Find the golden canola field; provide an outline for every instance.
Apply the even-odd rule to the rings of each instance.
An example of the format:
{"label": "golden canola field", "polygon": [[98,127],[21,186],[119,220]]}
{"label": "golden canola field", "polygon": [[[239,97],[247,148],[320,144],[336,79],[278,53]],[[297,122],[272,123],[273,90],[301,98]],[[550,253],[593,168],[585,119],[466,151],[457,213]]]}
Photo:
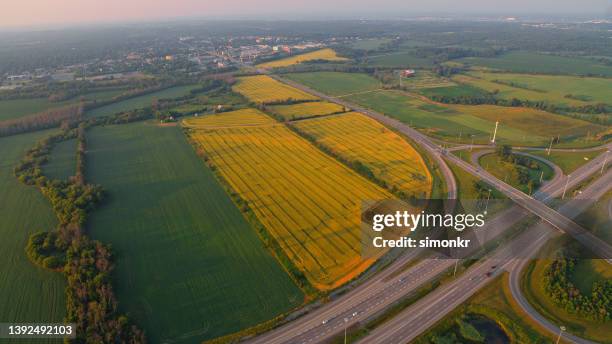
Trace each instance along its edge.
{"label": "golden canola field", "polygon": [[282,117],[286,120],[301,119],[299,118],[320,116],[343,112],[345,111],[344,107],[337,104],[324,101],[318,102],[307,102],[288,105],[278,105],[269,107],[270,111]]}
{"label": "golden canola field", "polygon": [[303,54],[292,56],[282,59],[268,62],[257,65],[258,67],[265,68],[269,68],[284,67],[293,65],[301,63],[308,61],[316,60],[339,61],[344,61],[348,59],[339,57],[333,49],[329,48],[325,48],[318,50],[314,51]]}
{"label": "golden canola field", "polygon": [[[210,163],[217,167],[218,171],[237,193],[247,202],[259,220],[276,239],[287,255],[315,287],[323,290],[332,289],[348,281],[362,272],[373,263],[375,257],[364,260],[360,256],[361,242],[360,233],[361,200],[378,200],[394,198],[391,194],[362,177],[322,152],[282,124],[237,127],[225,126],[216,118],[202,117],[190,121],[192,139],[202,147]],[[239,113],[224,113],[230,122],[234,123]],[[212,126],[208,124],[209,118],[215,122]]]}
{"label": "golden canola field", "polygon": [[432,188],[432,177],[420,154],[407,142],[398,135],[373,119],[356,112],[352,112],[344,114],[305,120],[293,123],[294,127],[312,137],[318,142],[348,161],[359,161],[369,168],[376,177],[386,182],[391,187],[410,195],[426,198],[430,195]]}
{"label": "golden canola field", "polygon": [[265,75],[256,75],[254,76],[240,77],[237,82],[232,88],[233,91],[241,94],[253,102],[260,103],[275,103],[284,102],[290,100],[318,100],[317,97],[277,81],[270,77]]}
{"label": "golden canola field", "polygon": [[256,109],[251,108],[247,108],[234,111],[210,115],[206,115],[203,117],[192,117],[183,121],[184,126],[195,129],[209,129],[229,127],[246,126],[259,125],[274,124],[278,122]]}

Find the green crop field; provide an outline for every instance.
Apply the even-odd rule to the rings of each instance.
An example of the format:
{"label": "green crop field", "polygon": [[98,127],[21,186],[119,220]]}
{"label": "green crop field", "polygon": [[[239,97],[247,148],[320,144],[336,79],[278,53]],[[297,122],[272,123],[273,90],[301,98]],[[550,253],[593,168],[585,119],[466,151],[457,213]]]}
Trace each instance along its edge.
{"label": "green crop field", "polygon": [[441,87],[427,88],[420,89],[418,92],[428,97],[437,96],[457,97],[468,96],[480,96],[487,93],[481,89],[468,84],[459,84],[461,85]]}
{"label": "green crop field", "polygon": [[154,98],[160,99],[167,98],[176,98],[188,94],[193,89],[197,88],[199,85],[189,85],[185,86],[177,86],[125,100],[97,108],[87,112],[86,117],[94,117],[109,116],[119,112],[133,110],[151,106],[151,104]]}
{"label": "green crop field", "polygon": [[366,74],[354,73],[330,72],[315,72],[311,73],[303,73],[287,74],[286,77],[290,79],[303,84],[311,88],[333,96],[338,96],[375,90],[380,88],[380,82],[376,79]]}
{"label": "green crop field", "polygon": [[460,59],[458,61],[472,65],[513,72],[524,73],[539,73],[556,74],[579,75],[599,75],[608,77],[612,76],[612,67],[604,65],[588,59],[556,56],[554,55],[548,55],[526,52],[512,52],[493,58],[480,58],[472,57]]}
{"label": "green crop field", "polygon": [[92,214],[88,230],[94,238],[113,245],[117,260],[114,283],[121,309],[127,312],[147,333],[151,342],[175,342],[194,343],[233,332],[269,319],[302,303],[303,295],[287,274],[265,248],[256,234],[188,142],[179,127],[160,127],[149,121],[134,124],[93,128],[87,133],[88,145],[87,171],[89,182],[102,184],[108,193],[107,203]]}
{"label": "green crop field", "polygon": [[[0,121],[21,117],[35,113],[76,103],[80,101],[80,97],[76,97],[69,100],[58,102],[54,102],[50,101],[46,98],[19,99],[9,100],[0,100]],[[94,100],[92,99],[102,100],[111,98],[120,94],[125,90],[122,89],[115,90],[93,92],[82,96],[87,100]]]}
{"label": "green crop field", "polygon": [[368,65],[380,67],[410,68],[429,68],[433,66],[433,62],[427,59],[414,56],[411,51],[402,51],[381,55],[373,56],[368,59]]}
{"label": "green crop field", "polygon": [[56,144],[51,153],[50,158],[47,164],[43,165],[43,174],[50,178],[54,179],[67,180],[69,177],[74,176],[76,167],[76,139],[72,139]]}
{"label": "green crop field", "polygon": [[491,92],[497,90],[496,96],[507,99],[515,98],[536,101],[545,101],[562,105],[579,106],[598,103],[605,103],[612,104],[612,79],[605,78],[553,75],[532,75],[526,74],[504,73],[470,72],[467,76],[461,75],[455,76],[454,80],[487,90]]}
{"label": "green crop field", "polygon": [[[3,262],[0,266],[0,322],[61,322],[65,314],[65,302],[64,295],[65,281],[62,274],[41,269],[28,260],[24,251],[29,235],[35,232],[54,229],[57,221],[49,203],[36,188],[23,185],[13,176],[13,168],[23,156],[38,140],[50,134],[49,130],[30,134],[24,134],[0,139],[0,238],[0,251],[3,256]],[[3,343],[42,343],[46,341],[21,339],[13,341],[4,340]]]}
{"label": "green crop field", "polygon": [[566,146],[579,146],[592,145],[598,142],[585,138],[589,133],[593,135],[598,132],[602,131],[604,127],[587,122],[528,108],[505,107],[486,105],[471,106],[467,105],[449,105],[430,102],[417,97],[412,97],[401,92],[393,91],[378,91],[346,97],[346,99],[398,119],[435,136],[452,141],[461,142],[470,142],[470,136],[474,138],[474,142],[488,142],[495,126],[495,121],[500,121],[500,126],[497,134],[498,142],[523,145],[540,146],[545,145],[551,136],[560,135],[564,140]]}
{"label": "green crop field", "polygon": [[386,44],[392,41],[391,39],[387,38],[372,38],[370,39],[366,39],[355,41],[355,42],[351,44],[351,48],[355,49],[364,50],[373,50],[377,49],[384,44]]}

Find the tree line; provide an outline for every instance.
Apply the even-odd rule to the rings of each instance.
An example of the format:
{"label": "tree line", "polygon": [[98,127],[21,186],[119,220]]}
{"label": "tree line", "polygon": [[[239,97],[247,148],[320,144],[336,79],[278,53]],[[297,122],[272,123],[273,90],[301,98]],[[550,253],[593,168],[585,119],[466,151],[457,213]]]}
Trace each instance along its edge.
{"label": "tree line", "polygon": [[598,281],[593,283],[590,295],[582,293],[571,281],[571,275],[574,273],[577,261],[575,258],[560,258],[555,260],[547,267],[544,277],[544,284],[546,293],[548,294],[556,305],[573,314],[577,314],[590,320],[602,322],[610,320],[612,315],[612,280]]}
{"label": "tree line", "polygon": [[[24,184],[37,187],[50,202],[59,222],[56,230],[39,232],[30,236],[26,249],[26,253],[30,260],[41,267],[63,273],[67,279],[66,296],[67,315],[65,321],[76,324],[76,338],[70,341],[77,343],[145,343],[144,333],[129,321],[126,315],[120,313],[111,282],[111,274],[114,267],[112,252],[110,246],[89,238],[83,229],[89,213],[102,201],[104,194],[101,186],[86,183],[83,176],[85,165],[84,155],[85,145],[84,135],[86,127],[82,124],[78,128],[68,127],[58,134],[52,135],[42,140],[29,150],[14,171],[15,176]],[[67,181],[50,179],[42,174],[42,167],[48,160],[53,146],[59,142],[76,138],[78,140],[77,163],[77,176]]]}
{"label": "tree line", "polygon": [[0,137],[12,135],[56,127],[65,122],[69,122],[73,123],[79,121],[82,117],[84,110],[83,106],[79,105],[70,106],[54,109],[52,109],[28,116],[2,121],[0,121]]}

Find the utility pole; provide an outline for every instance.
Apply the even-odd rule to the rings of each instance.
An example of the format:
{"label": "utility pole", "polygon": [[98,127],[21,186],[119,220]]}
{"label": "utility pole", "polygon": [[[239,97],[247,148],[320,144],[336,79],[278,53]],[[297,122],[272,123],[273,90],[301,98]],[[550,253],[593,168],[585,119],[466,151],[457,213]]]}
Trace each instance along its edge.
{"label": "utility pole", "polygon": [[492,140],[491,141],[492,144],[495,144],[496,137],[496,133],[497,133],[499,121],[496,121],[495,127]]}
{"label": "utility pole", "polygon": [[488,205],[490,198],[490,194],[491,196],[492,189],[487,190],[490,192],[488,192],[487,201],[485,207],[484,214],[487,214],[488,210]]}
{"label": "utility pole", "polygon": [[606,155],[605,156],[603,164],[602,162],[602,167],[600,173],[601,174],[603,174],[604,169],[606,165],[607,160],[609,151],[606,151]]}
{"label": "utility pole", "polygon": [[567,177],[565,186],[563,191],[562,198],[563,199],[564,199],[567,189],[571,175],[568,175]]}
{"label": "utility pole", "polygon": [[470,152],[472,152],[474,140],[473,136],[472,135],[470,147]]}
{"label": "utility pole", "polygon": [[554,138],[555,137],[551,137],[551,141],[548,149],[547,155],[549,156],[551,152],[553,142]]}

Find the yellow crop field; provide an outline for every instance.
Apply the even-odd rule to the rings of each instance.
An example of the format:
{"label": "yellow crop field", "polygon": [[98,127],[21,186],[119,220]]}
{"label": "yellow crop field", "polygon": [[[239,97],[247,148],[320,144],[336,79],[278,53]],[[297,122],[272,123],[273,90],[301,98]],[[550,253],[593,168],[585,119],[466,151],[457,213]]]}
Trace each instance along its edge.
{"label": "yellow crop field", "polygon": [[299,119],[299,118],[319,116],[343,112],[345,111],[343,106],[333,103],[322,101],[318,102],[307,102],[288,105],[279,105],[269,107],[270,111],[282,117],[287,120]]}
{"label": "yellow crop field", "polygon": [[293,123],[294,127],[312,137],[318,142],[348,161],[359,161],[372,171],[376,177],[386,182],[389,186],[407,194],[425,198],[429,196],[432,188],[432,177],[421,156],[411,145],[398,135],[373,119],[359,113],[353,112],[344,114],[305,120]]}
{"label": "yellow crop field", "polygon": [[345,61],[348,59],[341,57],[339,57],[333,49],[329,48],[326,48],[314,51],[289,57],[282,59],[268,62],[257,65],[258,67],[265,68],[269,68],[284,67],[302,63],[306,61],[318,60],[337,61]]}
{"label": "yellow crop field", "polygon": [[332,289],[352,279],[372,264],[375,258],[361,259],[360,215],[362,201],[392,199],[392,195],[325,154],[282,124],[211,129],[197,129],[190,131],[189,135],[203,150],[209,161],[242,199],[246,201],[259,220],[278,242],[282,249],[313,285],[322,290]]}
{"label": "yellow crop field", "polygon": [[196,129],[209,129],[229,127],[247,126],[273,124],[278,122],[256,109],[248,108],[239,110],[197,117],[194,117],[183,120],[183,126]]}
{"label": "yellow crop field", "polygon": [[262,103],[277,103],[289,100],[317,100],[318,98],[312,95],[282,83],[266,75],[256,75],[238,78],[237,82],[232,88],[234,91],[243,95],[253,102]]}

